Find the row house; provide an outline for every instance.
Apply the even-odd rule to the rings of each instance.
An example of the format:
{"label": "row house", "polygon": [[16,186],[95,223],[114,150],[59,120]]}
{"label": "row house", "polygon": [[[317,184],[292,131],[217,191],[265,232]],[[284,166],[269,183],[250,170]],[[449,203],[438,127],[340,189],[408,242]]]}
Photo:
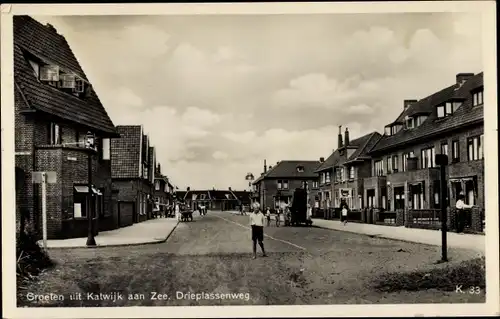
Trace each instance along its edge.
{"label": "row house", "polygon": [[440,209],[440,173],[435,161],[435,154],[444,154],[448,156],[447,174],[448,178],[446,206],[454,207],[457,197],[461,192],[466,196],[466,203],[484,207],[484,159],[483,120],[484,116],[483,97],[483,74],[461,73],[456,75],[456,83],[421,100],[405,100],[402,112],[393,123],[386,126],[384,134],[380,140],[370,152],[372,159],[372,177],[365,181],[366,190],[365,197],[375,207],[385,207],[392,211],[400,209]]}
{"label": "row house", "polygon": [[124,226],[150,219],[152,214],[153,202],[156,160],[154,147],[149,145],[149,138],[144,132],[143,125],[125,125],[116,127],[121,137],[111,140],[111,172],[113,187],[118,191],[117,200],[119,222],[120,226]]}
{"label": "row house", "polygon": [[364,187],[364,179],[370,177],[371,159],[368,155],[368,151],[378,142],[381,137],[379,133],[373,132],[351,141],[349,137],[349,131],[346,127],[343,140],[341,129],[339,126],[338,142],[338,146],[326,160],[322,162],[316,171],[319,175],[319,201],[315,207],[322,209],[339,208],[344,202],[351,209],[358,210],[364,207],[363,195]]}
{"label": "row house", "polygon": [[205,206],[206,209],[211,210],[236,210],[240,202],[237,196],[232,192],[231,187],[227,190],[219,190],[215,189],[209,190],[191,190],[188,186],[187,191],[181,199],[183,202],[194,209],[196,209],[200,206]]}
{"label": "row house", "polygon": [[163,175],[161,171],[161,167],[160,163],[158,163],[155,170],[154,189],[154,197],[155,209],[159,211],[164,212],[168,206],[172,205],[173,193],[173,186],[170,182],[167,176]]}
{"label": "row house", "polygon": [[284,204],[291,205],[294,192],[296,188],[307,188],[309,192],[309,204],[314,205],[314,202],[318,200],[318,189],[319,191],[318,177],[315,171],[320,165],[321,161],[307,161],[286,160],[277,162],[275,166],[271,166],[267,169],[266,161],[264,161],[264,172],[253,182],[254,192],[254,197],[255,201],[259,202],[262,208],[270,207],[275,209]]}
{"label": "row house", "polygon": [[[14,80],[16,195],[16,211],[17,229],[29,230],[39,235],[42,231],[41,210],[41,184],[32,184],[33,172],[46,171],[55,174],[56,182],[48,184],[46,189],[47,233],[49,239],[56,239],[86,236],[88,228],[87,216],[93,216],[94,231],[114,229],[117,225],[113,214],[112,199],[114,195],[112,188],[110,154],[110,139],[120,137],[118,133],[66,39],[51,25],[44,25],[27,16],[13,16],[14,46]],[[95,138],[92,147],[86,147],[86,137],[88,133]],[[92,179],[92,186],[88,187],[89,175]],[[87,168],[90,160],[91,171]]]}

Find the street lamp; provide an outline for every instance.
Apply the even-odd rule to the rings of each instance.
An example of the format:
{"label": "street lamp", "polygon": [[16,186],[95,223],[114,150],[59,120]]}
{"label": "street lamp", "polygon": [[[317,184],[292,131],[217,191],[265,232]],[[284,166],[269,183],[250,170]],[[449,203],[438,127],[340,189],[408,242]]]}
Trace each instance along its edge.
{"label": "street lamp", "polygon": [[92,177],[92,153],[94,149],[95,143],[95,137],[93,133],[89,131],[86,136],[86,147],[88,151],[88,198],[87,207],[88,229],[88,236],[86,246],[96,246],[96,242],[94,237],[93,224],[93,216],[92,212],[93,200]]}

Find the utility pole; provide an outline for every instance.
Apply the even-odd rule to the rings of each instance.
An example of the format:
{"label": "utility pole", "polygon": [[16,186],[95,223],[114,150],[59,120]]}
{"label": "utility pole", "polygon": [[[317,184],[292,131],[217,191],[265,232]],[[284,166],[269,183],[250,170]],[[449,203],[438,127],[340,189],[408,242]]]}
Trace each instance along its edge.
{"label": "utility pole", "polygon": [[436,164],[440,166],[440,188],[441,216],[442,245],[442,253],[441,262],[448,262],[447,253],[447,209],[446,200],[447,196],[446,167],[448,163],[448,159],[447,155],[441,154],[437,154],[435,157]]}
{"label": "utility pole", "polygon": [[91,247],[96,246],[96,242],[94,237],[93,224],[93,213],[92,215],[93,209],[92,210],[93,203],[93,199],[92,176],[92,155],[95,138],[91,132],[88,132],[87,135],[88,160],[88,200],[87,207],[88,229],[88,236],[87,240],[86,245]]}

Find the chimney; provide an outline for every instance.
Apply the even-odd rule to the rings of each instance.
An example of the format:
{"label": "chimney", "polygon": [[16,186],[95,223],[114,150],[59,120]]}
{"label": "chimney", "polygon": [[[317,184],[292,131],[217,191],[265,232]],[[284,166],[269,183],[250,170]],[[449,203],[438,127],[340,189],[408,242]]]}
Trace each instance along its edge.
{"label": "chimney", "polygon": [[320,163],[323,163],[325,159],[323,158],[325,157],[320,157],[319,161],[320,159]]}
{"label": "chimney", "polygon": [[462,85],[463,83],[469,79],[474,76],[474,73],[460,73],[456,75],[456,82],[458,85]]}
{"label": "chimney", "polygon": [[56,28],[51,24],[47,23],[46,22],[45,27],[53,32],[57,33],[57,32]]}
{"label": "chimney", "polygon": [[187,191],[189,192],[190,191],[190,187],[187,187]]}
{"label": "chimney", "polygon": [[269,170],[271,170],[273,166],[270,165],[269,168]]}
{"label": "chimney", "polygon": [[348,146],[349,144],[349,132],[347,127],[346,126],[345,135],[345,146]]}
{"label": "chimney", "polygon": [[231,191],[232,191],[231,187],[229,187],[228,190]]}
{"label": "chimney", "polygon": [[415,103],[419,101],[418,100],[412,99],[408,100],[404,100],[404,110],[405,110],[410,106]]}
{"label": "chimney", "polygon": [[266,159],[265,161],[264,159],[264,173],[268,172],[267,171]]}
{"label": "chimney", "polygon": [[338,144],[337,148],[341,148],[343,145],[342,138],[341,127],[342,127],[340,124],[339,129],[338,140]]}
{"label": "chimney", "polygon": [[161,166],[159,162],[157,165],[157,173],[159,173],[160,175],[161,171]]}

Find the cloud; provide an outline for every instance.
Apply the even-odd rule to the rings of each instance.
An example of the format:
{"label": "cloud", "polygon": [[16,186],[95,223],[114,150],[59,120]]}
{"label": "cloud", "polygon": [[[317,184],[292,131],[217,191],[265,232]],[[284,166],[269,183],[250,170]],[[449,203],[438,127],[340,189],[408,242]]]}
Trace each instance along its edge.
{"label": "cloud", "polygon": [[457,72],[481,72],[481,16],[476,14],[435,13],[431,14],[303,15],[219,16],[214,15],[178,16],[121,16],[97,17],[87,16],[43,17],[45,21],[53,24],[66,38],[115,124],[143,124],[157,150],[157,156],[165,173],[181,186],[201,187],[246,188],[245,174],[249,171],[258,176],[262,169],[264,158],[270,163],[286,159],[317,159],[328,156],[337,143],[338,125],[348,126],[353,139],[374,130],[380,131],[402,111],[404,99],[419,99],[453,83]]}

